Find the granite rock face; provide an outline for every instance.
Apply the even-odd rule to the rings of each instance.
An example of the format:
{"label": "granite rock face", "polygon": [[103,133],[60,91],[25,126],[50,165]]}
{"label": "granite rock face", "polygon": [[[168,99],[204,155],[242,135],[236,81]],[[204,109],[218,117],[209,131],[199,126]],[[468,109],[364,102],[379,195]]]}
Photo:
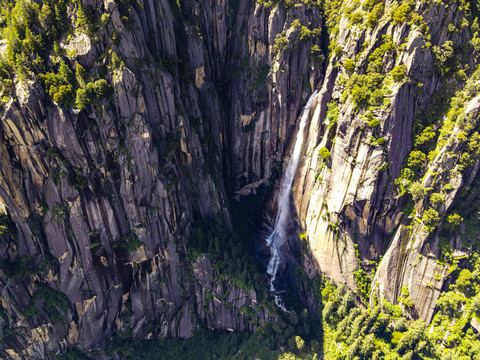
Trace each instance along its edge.
{"label": "granite rock face", "polygon": [[[449,24],[462,24],[462,11],[456,3],[413,1],[404,20],[395,14],[400,4],[387,0],[375,22],[368,18],[366,9],[351,1],[339,2],[338,17],[309,2],[271,4],[221,0],[172,2],[164,0],[140,0],[126,10],[113,0],[83,0],[82,4],[101,16],[103,24],[93,37],[78,29],[59,43],[74,71],[80,64],[89,73],[106,79],[114,94],[80,109],[55,104],[34,74],[27,80],[16,76],[11,96],[1,110],[0,143],[0,209],[9,215],[9,231],[0,236],[0,357],[8,359],[44,358],[48,354],[59,354],[74,346],[90,352],[103,348],[113,336],[149,339],[161,336],[189,337],[198,326],[229,331],[252,331],[263,322],[276,320],[275,311],[260,303],[256,293],[220,271],[209,255],[192,252],[191,243],[197,220],[217,219],[227,233],[232,231],[231,203],[270,187],[271,198],[264,211],[267,220],[275,216],[280,172],[287,165],[303,105],[314,90],[320,89],[311,110],[302,159],[295,178],[294,197],[297,219],[305,231],[311,258],[306,273],[322,272],[335,282],[357,290],[356,271],[377,269],[372,275],[371,300],[384,298],[396,304],[405,287],[415,305],[407,314],[430,321],[437,298],[448,280],[449,268],[441,262],[440,223],[433,225],[424,221],[431,191],[441,193],[443,202],[434,208],[440,217],[447,214],[461,188],[473,182],[479,166],[477,156],[467,166],[460,160],[467,147],[464,139],[474,135],[480,100],[471,89],[455,123],[418,171],[423,175],[414,181],[426,191],[424,195],[401,194],[403,168],[415,143],[417,118],[426,115],[445,88],[475,88],[478,81],[468,70],[460,81],[445,77],[437,66],[442,57],[450,58],[449,44],[465,45],[473,37],[467,25],[450,30]],[[449,239],[455,258],[464,256],[458,236]],[[445,111],[428,123],[440,133]],[[478,49],[473,47],[471,61],[462,59],[473,70]],[[365,10],[363,21],[350,15]],[[414,213],[406,214],[405,207],[413,202]],[[358,92],[355,88],[364,81],[368,84]],[[79,10],[70,3],[69,15]]]}
{"label": "granite rock face", "polygon": [[[408,218],[403,212],[412,195],[400,193],[400,186],[396,179],[402,179],[402,172],[413,146],[415,122],[440,103],[438,96],[454,82],[441,76],[438,67],[438,49],[450,41],[457,46],[468,44],[471,35],[468,30],[450,33],[447,25],[460,17],[457,5],[415,3],[410,10],[421,16],[425,24],[418,26],[411,22],[396,22],[391,19],[397,4],[386,1],[383,15],[374,26],[352,25],[347,15],[341,15],[338,21],[338,33],[330,37],[338,47],[331,56],[320,92],[312,109],[304,160],[297,172],[294,195],[297,212],[308,237],[309,247],[319,269],[338,284],[345,283],[352,289],[358,288],[355,273],[360,270],[372,270],[372,261],[380,262],[372,280],[371,305],[383,298],[397,304],[403,288],[407,289],[415,305],[408,315],[429,321],[434,313],[436,301],[449,274],[448,266],[442,263],[438,227],[434,230],[425,228],[422,214],[431,206],[427,194],[442,193],[443,203],[438,210],[440,217],[445,216],[459,189],[473,180],[478,168],[477,159],[465,169],[458,170],[459,158],[466,148],[457,139],[461,131],[467,138],[475,132],[473,124],[466,130],[457,124],[439,145],[420,171],[425,176],[418,181],[425,194],[411,201],[415,203],[416,216]],[[360,94],[353,94],[351,79],[357,76],[357,81],[373,73],[372,64],[381,51],[380,64],[382,79],[383,102],[377,106],[363,107],[355,102]],[[476,97],[465,105],[463,116],[477,122],[478,101]],[[428,120],[437,131],[445,122],[445,111]],[[465,254],[459,242],[452,239],[452,248],[459,258]],[[400,66],[406,75],[401,79],[389,78]],[[476,81],[473,77],[457,85],[458,91]],[[365,94],[376,85],[361,89]],[[341,5],[344,11],[351,3],[347,2]],[[452,190],[442,190],[447,182]]]}
{"label": "granite rock face", "polygon": [[[142,1],[130,8],[128,22],[115,1],[89,1],[82,3],[99,14],[108,14],[108,22],[92,37],[79,30],[60,42],[74,71],[79,64],[94,76],[100,71],[114,90],[112,97],[98,101],[82,110],[67,108],[54,102],[34,77],[28,81],[17,79],[11,99],[3,106],[0,136],[0,202],[14,225],[13,230],[1,239],[0,254],[4,271],[0,272],[1,332],[0,357],[16,359],[42,358],[48,353],[58,354],[73,346],[89,351],[101,349],[113,335],[147,339],[161,336],[190,336],[199,325],[211,329],[235,331],[253,331],[259,323],[276,319],[273,311],[258,303],[256,293],[220,273],[206,255],[191,256],[189,245],[195,221],[217,218],[231,232],[230,197],[247,185],[254,190],[269,179],[276,164],[280,163],[295,129],[295,119],[310,78],[319,76],[319,69],[312,68],[308,55],[314,39],[299,40],[299,29],[289,34],[291,46],[279,55],[274,54],[276,34],[289,30],[294,19],[299,18],[320,29],[322,22],[318,8],[302,5],[287,11],[281,6],[270,9],[242,0],[234,10],[226,1],[185,1],[181,9],[166,0]],[[109,60],[114,55],[119,59],[114,67]],[[75,5],[70,5],[69,14],[77,11]]]}

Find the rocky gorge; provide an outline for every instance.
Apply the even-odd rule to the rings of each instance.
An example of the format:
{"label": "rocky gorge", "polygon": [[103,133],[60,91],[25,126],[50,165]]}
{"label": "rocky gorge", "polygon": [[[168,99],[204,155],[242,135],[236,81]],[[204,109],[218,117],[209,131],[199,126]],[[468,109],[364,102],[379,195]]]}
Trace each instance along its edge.
{"label": "rocky gorge", "polygon": [[[111,358],[102,351],[112,339],[156,339],[162,337],[189,337],[198,329],[246,332],[264,331],[265,324],[280,323],[284,312],[273,304],[268,289],[267,265],[271,255],[265,241],[280,207],[291,206],[288,242],[283,245],[279,276],[281,293],[297,293],[307,308],[328,320],[327,302],[334,303],[327,291],[314,297],[314,279],[328,278],[361,307],[375,309],[380,303],[399,305],[401,316],[434,325],[448,291],[464,296],[452,309],[467,309],[470,317],[459,319],[463,329],[480,330],[475,308],[480,200],[477,196],[480,153],[478,126],[480,95],[478,4],[473,1],[308,1],[137,0],[18,1],[6,1],[1,19],[0,75],[1,79],[0,174],[0,357],[7,359],[45,358],[64,354],[73,347],[100,359]],[[289,204],[277,200],[300,127],[303,136]],[[468,288],[452,288],[465,270],[470,271]],[[299,124],[309,98],[305,129]]]}

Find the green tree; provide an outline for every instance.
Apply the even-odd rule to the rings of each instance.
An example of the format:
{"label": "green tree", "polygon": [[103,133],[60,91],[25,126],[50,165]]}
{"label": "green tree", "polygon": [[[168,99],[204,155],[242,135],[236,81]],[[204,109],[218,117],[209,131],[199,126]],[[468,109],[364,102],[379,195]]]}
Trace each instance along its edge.
{"label": "green tree", "polygon": [[407,19],[411,12],[412,7],[412,3],[409,1],[402,4],[396,8],[392,16],[393,23],[395,24],[404,23]]}
{"label": "green tree", "polygon": [[434,205],[439,204],[441,204],[445,201],[440,193],[432,193],[430,196],[430,200]]}
{"label": "green tree", "polygon": [[90,99],[85,88],[79,88],[78,90],[77,88],[75,105],[78,109],[85,109],[90,103]]}
{"label": "green tree", "polygon": [[64,60],[61,60],[58,74],[65,83],[72,85],[75,81],[75,77],[72,71],[68,65],[66,64]]}
{"label": "green tree", "polygon": [[38,16],[40,24],[44,31],[48,31],[51,27],[54,22],[54,14],[51,8],[48,4],[44,4],[42,7],[40,12]]}
{"label": "green tree", "polygon": [[292,23],[291,26],[295,29],[299,29],[301,27],[301,23],[299,19],[295,19]]}
{"label": "green tree", "polygon": [[461,223],[464,219],[459,215],[455,213],[448,215],[446,220],[445,227],[446,229],[451,231],[456,229]]}
{"label": "green tree", "polygon": [[444,76],[450,73],[452,69],[455,59],[454,55],[453,42],[449,40],[440,46],[433,46],[432,51],[434,58],[434,63],[436,70]]}
{"label": "green tree", "polygon": [[323,147],[319,149],[319,155],[325,160],[327,160],[330,156],[330,151],[325,147]]}
{"label": "green tree", "polygon": [[350,59],[346,59],[343,64],[343,65],[349,74],[352,74],[354,72],[355,68],[355,64],[354,60]]}
{"label": "green tree", "polygon": [[287,48],[288,44],[288,41],[284,33],[279,33],[281,34],[277,34],[275,40],[274,45],[274,49],[275,53],[278,53],[283,51]]}
{"label": "green tree", "polygon": [[458,290],[468,296],[474,295],[473,288],[472,290],[472,285],[473,275],[471,271],[467,269],[462,269],[459,274],[459,275],[455,284]]}
{"label": "green tree", "polygon": [[423,130],[421,134],[416,137],[415,142],[415,147],[419,148],[420,146],[421,148],[426,150],[432,142],[436,135],[436,132],[430,125]]}
{"label": "green tree", "polygon": [[87,72],[83,66],[79,64],[77,64],[76,69],[76,79],[80,86],[83,87],[85,86],[87,77],[88,76]]}
{"label": "green tree", "polygon": [[427,345],[427,338],[426,323],[422,320],[417,320],[410,326],[406,333],[402,336],[397,345],[395,350],[401,355],[405,355],[410,351],[412,351],[412,355],[427,353],[426,349]]}
{"label": "green tree", "polygon": [[439,212],[434,209],[430,208],[425,210],[423,214],[422,221],[424,223],[426,231],[431,231],[439,221]]}
{"label": "green tree", "polygon": [[87,96],[91,99],[92,99],[97,96],[96,95],[95,86],[93,82],[90,82],[86,84],[85,89],[87,93]]}
{"label": "green tree", "polygon": [[408,191],[411,193],[414,200],[418,200],[424,197],[425,191],[424,187],[423,186],[420,182],[414,182]]}
{"label": "green tree", "polygon": [[394,80],[394,81],[399,82],[403,80],[405,76],[406,72],[407,69],[405,65],[401,65],[394,67],[390,73],[390,74]]}
{"label": "green tree", "polygon": [[98,99],[110,96],[113,92],[113,90],[106,80],[102,79],[100,79],[94,82],[94,91]]}
{"label": "green tree", "polygon": [[58,89],[53,95],[53,100],[57,103],[67,106],[72,102],[73,98],[74,91],[72,86],[68,84],[69,85],[61,85]]}
{"label": "green tree", "polygon": [[410,153],[407,163],[408,167],[418,170],[424,163],[426,159],[426,155],[421,151],[417,150],[415,150]]}
{"label": "green tree", "polygon": [[461,304],[465,301],[465,297],[462,294],[452,291],[442,293],[436,303],[436,306],[441,309],[444,314],[452,315],[457,312]]}
{"label": "green tree", "polygon": [[372,28],[375,27],[378,23],[379,19],[383,16],[385,7],[384,6],[383,2],[379,3],[380,4],[375,5],[371,12],[367,15],[367,25]]}

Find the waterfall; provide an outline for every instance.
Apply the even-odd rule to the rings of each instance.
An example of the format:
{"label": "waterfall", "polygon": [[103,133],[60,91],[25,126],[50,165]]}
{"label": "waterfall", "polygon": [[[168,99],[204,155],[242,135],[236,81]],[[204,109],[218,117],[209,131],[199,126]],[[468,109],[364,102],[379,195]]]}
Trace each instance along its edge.
{"label": "waterfall", "polygon": [[267,273],[269,276],[269,291],[274,294],[275,302],[282,310],[287,311],[279,294],[275,294],[276,289],[274,283],[282,255],[281,248],[287,239],[286,228],[287,221],[291,221],[291,205],[292,188],[295,174],[299,164],[304,137],[305,128],[313,101],[317,94],[316,90],[310,97],[302,113],[300,124],[296,138],[294,148],[284,176],[282,180],[278,197],[278,211],[275,219],[272,233],[267,237],[266,241],[269,248],[271,257],[267,267]]}

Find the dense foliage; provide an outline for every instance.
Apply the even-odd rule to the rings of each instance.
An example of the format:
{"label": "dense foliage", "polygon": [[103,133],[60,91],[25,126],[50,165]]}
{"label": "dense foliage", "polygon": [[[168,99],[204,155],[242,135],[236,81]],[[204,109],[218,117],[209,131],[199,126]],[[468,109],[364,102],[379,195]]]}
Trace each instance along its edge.
{"label": "dense foliage", "polygon": [[[0,38],[5,39],[6,47],[0,57],[0,88],[3,102],[7,102],[16,82],[37,80],[41,83],[52,100],[67,107],[74,106],[83,109],[95,100],[111,96],[111,88],[107,81],[103,79],[99,72],[89,73],[79,64],[72,61],[76,59],[76,53],[68,50],[68,44],[76,37],[84,33],[91,38],[105,22],[98,18],[92,8],[84,8],[81,2],[68,0],[33,2],[22,0],[2,0],[1,7]],[[76,68],[77,77],[75,77],[72,67]]]}
{"label": "dense foliage", "polygon": [[277,359],[279,352],[273,345],[272,340],[265,336],[246,333],[220,333],[208,331],[200,331],[192,337],[188,339],[160,339],[156,341],[147,341],[114,343],[107,349],[107,353],[114,350],[121,355],[121,359],[150,359],[154,360],[167,359],[222,359],[226,360],[231,359],[251,359],[255,357],[267,360],[272,360]]}

